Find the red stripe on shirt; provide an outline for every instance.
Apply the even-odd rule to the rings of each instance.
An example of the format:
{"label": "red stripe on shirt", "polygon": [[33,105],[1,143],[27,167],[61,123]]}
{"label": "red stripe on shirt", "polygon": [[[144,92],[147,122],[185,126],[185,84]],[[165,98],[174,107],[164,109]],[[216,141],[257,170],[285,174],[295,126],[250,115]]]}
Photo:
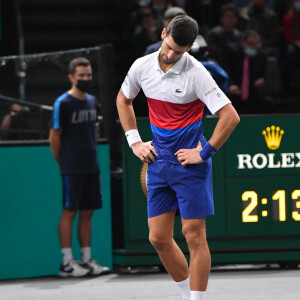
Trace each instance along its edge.
{"label": "red stripe on shirt", "polygon": [[152,122],[154,126],[161,128],[168,129],[174,129],[183,128],[193,123],[202,119],[204,107],[204,103],[199,99],[194,100],[193,102],[182,104],[173,103],[149,98],[147,98],[148,102],[150,122]]}

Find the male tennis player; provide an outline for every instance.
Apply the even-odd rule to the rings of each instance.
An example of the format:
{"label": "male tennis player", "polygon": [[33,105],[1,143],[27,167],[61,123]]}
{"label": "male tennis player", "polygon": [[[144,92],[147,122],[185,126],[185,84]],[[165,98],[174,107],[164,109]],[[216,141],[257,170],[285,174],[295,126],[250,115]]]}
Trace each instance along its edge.
{"label": "male tennis player", "polygon": [[[129,144],[135,154],[142,162],[148,162],[148,221],[150,232],[150,241],[158,253],[163,264],[181,291],[182,298],[195,300],[204,299],[210,270],[211,260],[206,238],[205,217],[214,214],[212,191],[212,176],[211,157],[225,142],[239,121],[238,115],[228,99],[215,82],[201,63],[187,53],[191,47],[198,33],[198,26],[196,21],[188,16],[182,15],[174,18],[162,32],[163,43],[158,51],[138,59],[132,65],[122,85],[117,98],[117,105],[119,116]],[[137,129],[134,111],[132,103],[141,88],[147,98],[153,138],[152,142],[142,142]],[[175,213],[178,208],[182,222],[182,230],[188,245],[190,253],[190,263],[189,267],[184,255],[173,239],[173,229]],[[202,133],[202,121],[203,109],[206,104],[212,114],[219,114],[219,119],[212,136],[207,143]]]}
{"label": "male tennis player", "polygon": [[[96,139],[95,124],[97,121],[97,101],[95,97],[87,93],[92,77],[92,68],[89,60],[85,58],[81,57],[72,60],[69,65],[69,79],[72,85],[71,89],[60,96],[54,104],[52,123],[52,128],[50,132],[50,143],[53,154],[60,167],[60,169],[63,179],[63,212],[59,224],[59,235],[63,260],[60,269],[59,275],[63,277],[79,277],[87,274],[98,275],[108,271],[108,268],[100,265],[91,259],[91,231],[92,225],[91,221],[94,209],[99,209],[102,205],[100,186],[99,169],[96,148]],[[81,251],[82,261],[79,265],[73,258],[71,245],[72,229],[72,223],[79,210],[78,229],[78,234]]]}

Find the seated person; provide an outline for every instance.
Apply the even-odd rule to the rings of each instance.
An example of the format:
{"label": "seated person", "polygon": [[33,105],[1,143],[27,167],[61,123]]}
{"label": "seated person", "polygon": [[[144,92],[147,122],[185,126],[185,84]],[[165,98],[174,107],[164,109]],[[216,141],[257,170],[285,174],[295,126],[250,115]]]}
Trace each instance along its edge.
{"label": "seated person", "polygon": [[225,48],[229,46],[238,45],[240,40],[241,33],[236,28],[238,20],[239,14],[237,7],[233,4],[227,4],[222,6],[220,10],[220,25],[213,28],[209,31],[207,37],[207,41],[209,48],[210,56],[214,59],[219,63],[222,64],[223,54]]}
{"label": "seated person", "polygon": [[247,27],[257,31],[261,38],[261,44],[262,48],[267,55],[274,56],[278,56],[279,50],[279,24],[277,14],[272,10],[267,7],[270,0],[252,0],[250,4],[246,7],[241,10],[241,14],[244,19],[248,22]]}
{"label": "seated person", "polygon": [[289,11],[284,17],[283,21],[284,35],[285,41],[288,46],[295,46],[299,48],[300,48],[300,0],[294,0]]}
{"label": "seated person", "polygon": [[295,104],[299,106],[300,88],[300,0],[293,0],[289,11],[284,17],[283,21],[284,35],[285,41],[287,46],[286,57],[286,62],[284,65],[285,81],[284,79],[285,87],[285,92],[286,100],[289,101],[295,102]]}
{"label": "seated person", "polygon": [[260,37],[258,33],[253,30],[247,30],[242,36],[240,44],[234,47],[229,47],[224,54],[225,58],[225,63],[223,66],[229,77],[228,96],[239,113],[258,113],[263,112],[265,75],[266,61],[266,57],[259,47],[260,41]]}
{"label": "seated person", "polygon": [[155,21],[153,13],[150,9],[144,8],[139,11],[137,17],[137,24],[132,35],[130,39],[130,43],[131,53],[134,56],[131,58],[135,59],[143,55],[144,49],[149,45],[159,40],[160,36],[155,25]]}
{"label": "seated person", "polygon": [[1,135],[3,140],[25,140],[31,138],[32,133],[29,129],[29,116],[30,108],[27,106],[23,106],[19,104],[15,103],[11,105],[10,112],[5,115],[2,120],[0,125]]}

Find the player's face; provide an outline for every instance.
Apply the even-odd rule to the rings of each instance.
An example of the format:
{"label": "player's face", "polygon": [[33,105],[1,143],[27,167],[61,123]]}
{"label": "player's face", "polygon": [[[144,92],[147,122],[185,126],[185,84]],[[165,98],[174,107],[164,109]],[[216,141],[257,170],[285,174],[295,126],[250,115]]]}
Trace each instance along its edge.
{"label": "player's face", "polygon": [[76,85],[78,82],[78,80],[83,80],[87,81],[88,80],[92,80],[92,70],[91,66],[77,66],[74,74],[70,74],[70,81],[74,84]]}
{"label": "player's face", "polygon": [[174,42],[172,36],[166,36],[166,30],[164,29],[162,33],[162,36],[163,42],[161,46],[161,50],[159,55],[159,59],[163,64],[170,65],[174,64],[181,58],[183,54],[191,48],[192,47],[186,46],[180,46]]}

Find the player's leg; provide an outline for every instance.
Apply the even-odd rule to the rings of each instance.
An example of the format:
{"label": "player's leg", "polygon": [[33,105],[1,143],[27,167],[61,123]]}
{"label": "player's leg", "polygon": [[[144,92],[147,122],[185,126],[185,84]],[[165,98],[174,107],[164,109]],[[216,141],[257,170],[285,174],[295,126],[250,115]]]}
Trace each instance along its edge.
{"label": "player's leg", "polygon": [[212,191],[211,161],[209,160],[205,162],[197,165],[189,165],[188,167],[184,168],[180,166],[174,166],[173,174],[175,174],[173,183],[171,181],[171,186],[176,192],[180,212],[182,220],[182,230],[188,245],[190,253],[190,275],[191,299],[194,300],[203,299],[206,288],[211,265],[210,254],[206,240],[205,217],[214,214],[214,209]]}
{"label": "player's leg", "polygon": [[205,218],[200,218],[198,219],[182,219],[182,230],[187,242],[189,248],[190,256],[190,285],[191,291],[199,291],[203,292],[206,291],[211,264],[211,257],[206,238]]}
{"label": "player's leg", "polygon": [[188,265],[184,255],[176,243],[173,238],[173,231],[175,212],[174,210],[155,217],[149,218],[148,221],[150,233],[149,234],[149,240],[156,250],[164,266],[175,282],[180,282],[188,278]]}
{"label": "player's leg", "polygon": [[155,163],[155,162],[148,165],[148,169],[147,173],[148,177],[147,183],[148,191],[147,201],[148,219],[150,233],[149,237],[150,241],[157,251],[166,269],[174,280],[182,295],[183,299],[190,299],[190,292],[188,272],[188,265],[184,255],[173,239],[173,234],[174,218],[178,204],[176,194],[169,186],[167,176],[175,176],[169,171],[170,163]]}

